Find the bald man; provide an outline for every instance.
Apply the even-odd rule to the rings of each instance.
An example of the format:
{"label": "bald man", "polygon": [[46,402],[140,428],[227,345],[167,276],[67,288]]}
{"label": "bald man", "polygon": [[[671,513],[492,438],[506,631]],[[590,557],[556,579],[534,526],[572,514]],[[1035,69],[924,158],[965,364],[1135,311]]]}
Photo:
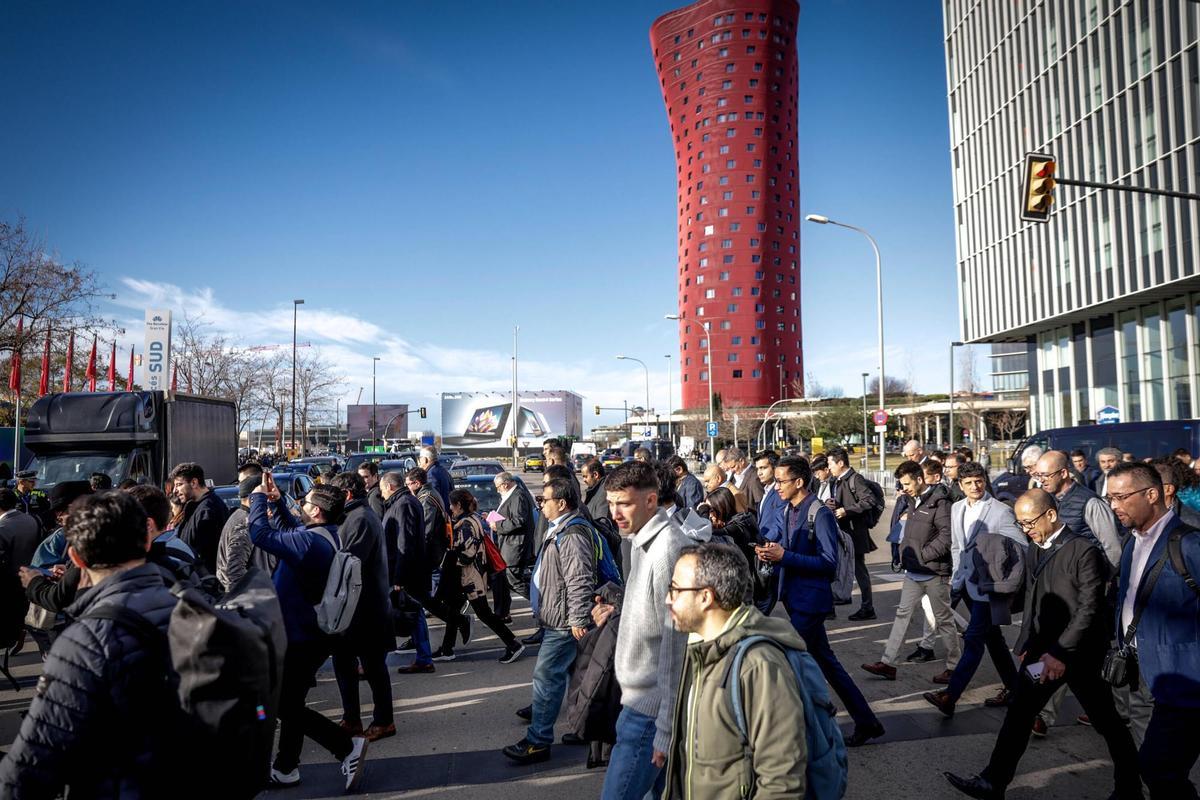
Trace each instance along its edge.
{"label": "bald man", "polygon": [[921,443],[915,439],[911,439],[903,445],[902,452],[905,460],[910,460],[922,465],[927,460],[927,456]]}
{"label": "bald man", "polygon": [[1055,496],[1058,518],[1077,534],[1093,540],[1102,548],[1111,568],[1115,571],[1120,561],[1122,546],[1117,520],[1110,506],[1094,492],[1076,481],[1071,470],[1068,453],[1058,450],[1049,450],[1039,458],[1030,474],[1045,490]]}
{"label": "bald man", "polygon": [[702,476],[702,482],[706,496],[722,486],[730,490],[734,497],[736,510],[740,513],[747,510],[748,506],[746,495],[734,485],[727,482],[727,473],[714,462],[706,468]]}
{"label": "bald man", "polygon": [[1026,567],[1026,589],[1022,629],[1014,649],[1020,659],[1024,677],[1018,682],[987,766],[976,776],[964,777],[948,772],[944,776],[958,791],[975,798],[1001,798],[1014,777],[1018,763],[1028,745],[1031,727],[1038,712],[1063,683],[1068,684],[1085,710],[1095,731],[1105,738],[1114,768],[1116,798],[1142,798],[1138,755],[1130,732],[1116,712],[1111,688],[1099,675],[1110,640],[1104,601],[1108,570],[1104,554],[1094,542],[1073,532],[1059,520],[1055,498],[1045,490],[1033,489],[1019,497],[1014,508],[1017,523],[1030,539]]}

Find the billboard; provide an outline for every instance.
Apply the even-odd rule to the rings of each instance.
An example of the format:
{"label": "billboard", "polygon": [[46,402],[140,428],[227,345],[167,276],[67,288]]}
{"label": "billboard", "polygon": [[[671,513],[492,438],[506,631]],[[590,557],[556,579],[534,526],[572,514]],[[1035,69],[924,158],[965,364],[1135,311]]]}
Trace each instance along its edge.
{"label": "billboard", "polygon": [[408,439],[408,404],[403,404],[347,405],[347,447],[352,450],[359,450],[372,443],[372,408],[375,415],[375,436],[377,444],[385,440]]}
{"label": "billboard", "polygon": [[145,390],[162,391],[168,389],[170,378],[171,344],[172,322],[170,309],[145,309],[145,328],[143,370],[141,385]]}
{"label": "billboard", "polygon": [[511,437],[515,435],[520,448],[539,448],[545,439],[562,435],[582,437],[582,397],[570,391],[532,391],[519,393],[519,411],[514,415],[511,393],[475,392],[442,393],[441,404],[442,444],[460,449],[500,451],[511,448]]}

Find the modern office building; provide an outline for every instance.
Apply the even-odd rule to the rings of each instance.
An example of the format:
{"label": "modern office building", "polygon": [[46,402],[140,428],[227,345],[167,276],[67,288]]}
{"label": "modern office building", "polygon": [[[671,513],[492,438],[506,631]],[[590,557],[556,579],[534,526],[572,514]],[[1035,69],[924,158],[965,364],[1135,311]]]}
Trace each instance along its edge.
{"label": "modern office building", "polygon": [[725,402],[759,407],[780,398],[793,380],[803,375],[801,343],[797,137],[797,0],[703,0],[659,17],[650,28],[652,52],[665,103],[677,166],[678,306],[684,408],[703,407],[707,402],[710,369],[713,389]]}
{"label": "modern office building", "polygon": [[1200,208],[1199,202],[1103,189],[1058,186],[1049,223],[1023,223],[1019,217],[1025,154],[1054,154],[1060,178],[1200,192],[1200,3],[1153,0],[1027,0],[979,3],[975,0],[943,0],[962,339],[970,342],[1023,342],[1030,348],[1027,370],[1032,430],[1109,418],[1130,421],[1195,417],[1200,406]]}
{"label": "modern office building", "polygon": [[1030,351],[1029,344],[1023,342],[1001,342],[992,345],[989,360],[993,396],[999,400],[1011,400],[1028,396],[1029,387]]}

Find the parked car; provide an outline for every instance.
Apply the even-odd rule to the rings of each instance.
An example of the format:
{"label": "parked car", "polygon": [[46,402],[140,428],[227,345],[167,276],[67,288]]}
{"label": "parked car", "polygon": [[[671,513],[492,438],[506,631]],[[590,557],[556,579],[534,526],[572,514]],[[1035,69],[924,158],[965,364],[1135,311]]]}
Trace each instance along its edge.
{"label": "parked car", "polygon": [[454,463],[450,471],[451,479],[456,479],[474,476],[493,476],[504,471],[504,467],[499,461],[492,459],[463,459]]}
{"label": "parked car", "polygon": [[477,501],[479,512],[485,516],[499,507],[501,501],[499,492],[495,486],[491,475],[473,475],[454,479],[453,484],[455,489],[461,488],[469,490]]}
{"label": "parked car", "polygon": [[[295,474],[286,475],[282,474],[276,475],[272,473],[289,509],[293,516],[300,520],[301,514],[297,498],[304,498],[313,485],[312,480],[307,475]],[[224,502],[228,509],[232,511],[238,507],[240,503],[237,484],[212,487],[212,491]]]}
{"label": "parked car", "polygon": [[604,451],[600,458],[603,465],[606,469],[610,469],[619,466],[624,460],[620,450],[616,448],[609,448]]}
{"label": "parked car", "polygon": [[529,472],[533,471],[544,472],[545,466],[544,457],[540,454],[527,456],[524,461],[523,466],[523,472]]}
{"label": "parked car", "polygon": [[394,471],[404,473],[418,465],[415,456],[403,454],[387,454],[387,458],[378,462],[379,469],[379,473],[383,474]]}

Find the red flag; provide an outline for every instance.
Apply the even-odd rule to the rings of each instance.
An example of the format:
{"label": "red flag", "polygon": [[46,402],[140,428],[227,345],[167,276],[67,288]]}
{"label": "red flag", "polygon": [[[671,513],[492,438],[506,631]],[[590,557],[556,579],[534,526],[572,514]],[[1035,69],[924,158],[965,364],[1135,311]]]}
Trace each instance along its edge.
{"label": "red flag", "polygon": [[96,392],[96,383],[97,373],[96,369],[97,351],[97,339],[94,335],[93,344],[90,353],[85,375],[88,380],[88,391],[92,392]]}
{"label": "red flag", "polygon": [[64,392],[72,392],[72,375],[75,332],[71,331],[65,359],[65,366],[63,388]]}
{"label": "red flag", "polygon": [[173,392],[177,391],[178,387],[178,367],[176,363],[173,369],[173,375],[171,383],[171,391]]}
{"label": "red flag", "polygon": [[21,359],[20,346],[23,333],[23,318],[18,316],[18,327],[12,351],[10,366],[10,371],[9,388],[15,392],[19,392],[21,384]]}
{"label": "red flag", "polygon": [[49,391],[50,361],[51,331],[48,327],[44,346],[39,387],[39,396],[45,396]]}
{"label": "red flag", "polygon": [[133,391],[134,377],[134,347],[131,346],[127,383],[126,387],[127,391]]}
{"label": "red flag", "polygon": [[115,370],[116,350],[115,339],[111,349],[111,354],[108,368],[107,377],[109,389],[109,392],[116,391],[116,374]]}

